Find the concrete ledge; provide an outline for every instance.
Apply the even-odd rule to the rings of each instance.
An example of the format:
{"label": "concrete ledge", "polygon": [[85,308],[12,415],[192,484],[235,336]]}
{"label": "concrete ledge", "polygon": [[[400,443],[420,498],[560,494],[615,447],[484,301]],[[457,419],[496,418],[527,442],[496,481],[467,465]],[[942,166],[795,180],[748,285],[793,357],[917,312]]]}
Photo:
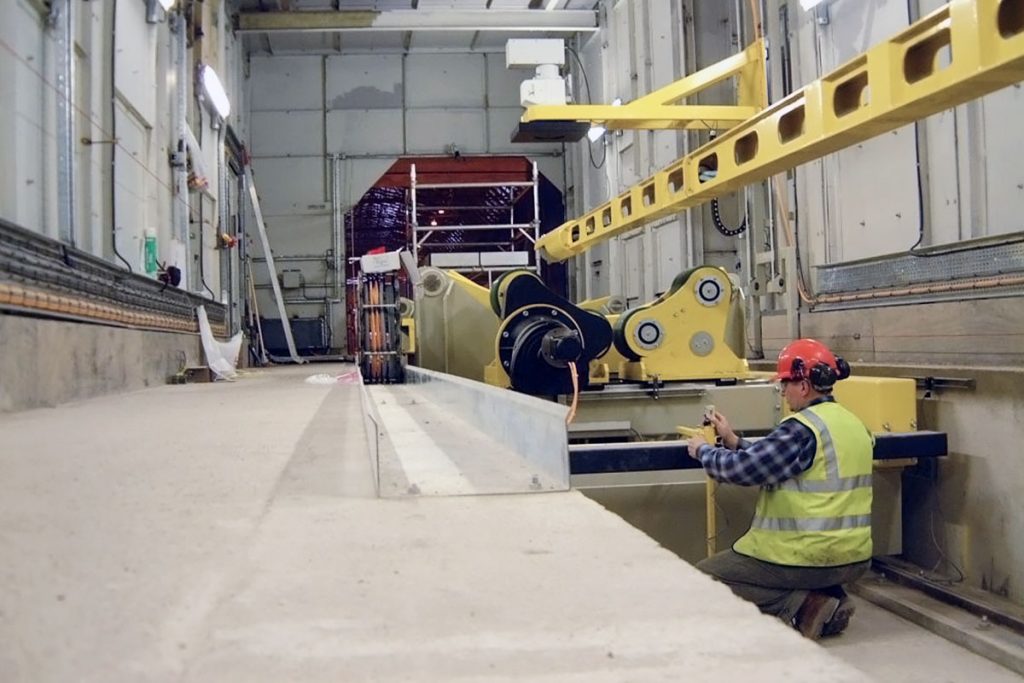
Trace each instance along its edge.
{"label": "concrete ledge", "polygon": [[985,619],[930,597],[916,590],[893,583],[875,574],[871,579],[863,580],[852,587],[852,591],[862,598],[894,613],[956,644],[1024,676],[1024,636],[1004,627],[992,623]]}
{"label": "concrete ledge", "polygon": [[165,384],[168,377],[185,365],[201,365],[203,360],[198,334],[148,331],[93,324],[69,322],[18,315],[0,314],[0,339],[4,345],[0,357],[0,413],[55,406],[72,401],[135,390]]}

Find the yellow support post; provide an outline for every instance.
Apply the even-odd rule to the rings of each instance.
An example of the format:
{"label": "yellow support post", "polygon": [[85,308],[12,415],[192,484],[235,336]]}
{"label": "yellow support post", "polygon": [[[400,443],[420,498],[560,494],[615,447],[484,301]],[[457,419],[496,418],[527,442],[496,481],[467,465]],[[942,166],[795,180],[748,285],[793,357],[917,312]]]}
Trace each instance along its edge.
{"label": "yellow support post", "polygon": [[[717,552],[717,498],[718,482],[706,476],[706,546],[708,558]],[[682,426],[677,426],[677,433],[682,437],[687,439],[694,436],[702,436],[709,444],[715,444],[717,437],[717,433],[713,425],[706,425],[698,428]]]}
{"label": "yellow support post", "polygon": [[580,218],[568,222],[539,239],[535,247],[547,261],[561,261],[581,253],[600,242],[667,215],[696,206],[777,173],[879,135],[919,119],[1024,80],[1024,2],[1020,0],[955,0],[919,20],[903,31],[773,105]]}

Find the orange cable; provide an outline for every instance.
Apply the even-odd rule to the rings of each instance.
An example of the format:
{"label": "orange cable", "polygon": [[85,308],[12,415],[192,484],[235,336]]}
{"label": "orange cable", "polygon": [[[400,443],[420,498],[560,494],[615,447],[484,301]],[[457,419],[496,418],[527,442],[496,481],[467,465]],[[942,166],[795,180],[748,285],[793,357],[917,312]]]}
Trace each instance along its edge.
{"label": "orange cable", "polygon": [[569,411],[566,417],[566,425],[571,424],[575,417],[578,403],[579,391],[579,381],[577,368],[574,362],[570,362],[568,365],[572,381],[573,389],[573,396]]}

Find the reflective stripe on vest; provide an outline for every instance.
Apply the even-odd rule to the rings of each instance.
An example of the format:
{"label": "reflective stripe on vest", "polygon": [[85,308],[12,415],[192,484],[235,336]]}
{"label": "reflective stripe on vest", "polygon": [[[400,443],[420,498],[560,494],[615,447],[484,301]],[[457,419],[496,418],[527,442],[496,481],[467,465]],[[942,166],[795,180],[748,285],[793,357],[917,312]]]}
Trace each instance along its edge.
{"label": "reflective stripe on vest", "polygon": [[813,424],[821,438],[820,447],[825,459],[825,468],[826,476],[825,480],[807,480],[800,478],[791,478],[778,485],[778,489],[813,493],[827,493],[849,491],[859,488],[872,486],[872,475],[868,474],[840,477],[838,459],[831,433],[823,420],[816,414],[810,411],[803,411],[802,416]]}
{"label": "reflective stripe on vest", "polygon": [[851,529],[861,527],[871,527],[871,515],[852,515],[848,516],[829,518],[771,518],[755,517],[752,526],[772,531],[783,531],[806,532],[833,531],[843,529]]}

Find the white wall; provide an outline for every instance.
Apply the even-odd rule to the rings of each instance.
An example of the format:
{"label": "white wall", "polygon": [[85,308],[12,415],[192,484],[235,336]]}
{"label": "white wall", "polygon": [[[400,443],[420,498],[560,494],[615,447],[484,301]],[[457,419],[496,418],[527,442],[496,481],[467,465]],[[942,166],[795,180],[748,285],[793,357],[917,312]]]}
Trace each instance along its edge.
{"label": "white wall", "polygon": [[[925,217],[923,246],[1024,230],[1024,170],[1019,162],[1024,146],[1016,124],[1024,113],[1024,95],[1019,84],[919,122]],[[832,263],[905,251],[917,241],[921,217],[918,207],[917,156],[915,149],[915,126],[910,125],[797,169],[801,233],[819,236],[811,242],[813,263]],[[906,0],[834,0],[830,6],[830,21],[823,25],[797,7],[790,7],[791,24],[795,27],[795,81],[798,85],[811,81],[908,25],[910,19]],[[915,17],[942,6],[942,0],[919,0]],[[780,3],[773,0],[771,17]]]}
{"label": "white wall", "polygon": [[[694,2],[668,3],[651,0],[607,0],[600,5],[601,29],[578,47],[591,85],[591,101],[606,104],[619,97],[626,103],[729,56],[738,49],[731,3]],[[631,306],[645,302],[664,292],[679,273],[697,263],[736,267],[736,241],[721,236],[711,225],[709,209],[705,208],[670,216],[604,243],[575,259],[579,298],[596,297],[612,293],[623,294]],[[679,158],[706,136],[668,131],[629,130],[608,134],[598,143],[579,142],[572,153],[573,175],[569,185],[577,215],[587,212]],[[727,103],[732,91],[718,86],[701,95],[695,103],[706,104]],[[738,222],[740,201],[736,196],[722,199],[722,215],[728,223]],[[577,74],[578,101],[586,103],[586,93]],[[704,252],[692,255],[692,245],[703,246]]]}
{"label": "white wall", "polygon": [[[393,52],[379,53],[350,53],[319,55],[251,55],[249,81],[252,129],[249,136],[255,179],[275,256],[323,254],[331,245],[332,222],[330,155],[343,154],[342,180],[343,212],[349,210],[400,156],[445,156],[453,144],[464,155],[524,155],[534,157],[539,168],[556,186],[565,187],[560,145],[510,143],[510,136],[522,111],[519,105],[519,85],[529,72],[506,70],[503,52]],[[312,261],[287,265],[300,270],[308,282],[321,282],[331,276],[323,262]],[[288,313],[306,317],[323,315],[323,302],[288,304]],[[260,290],[260,311],[272,311],[271,291]],[[267,284],[269,275],[262,265],[255,272],[258,284]],[[335,338],[344,334],[344,320],[339,315],[335,322]]]}
{"label": "white wall", "polygon": [[[143,272],[143,240],[146,227],[157,229],[160,259],[174,265],[171,247],[171,207],[174,200],[169,154],[175,134],[172,113],[175,83],[172,35],[166,22],[147,24],[145,0],[110,0],[106,2],[75,2],[75,140],[76,246],[119,265],[124,263],[115,253],[115,247],[135,272]],[[6,49],[0,53],[0,141],[8,152],[0,160],[0,216],[21,226],[57,239],[60,233],[57,212],[57,83],[55,41],[42,4],[33,0],[0,0],[0,37]],[[216,133],[210,126],[210,117],[192,106],[191,125],[203,145],[204,158],[210,175],[201,231],[196,210],[193,228],[196,245],[203,238],[207,281],[219,299],[219,259],[213,249],[217,227]],[[223,3],[209,3],[206,12],[219,11],[204,28],[216,51],[206,57],[225,81],[236,110],[228,121],[239,128],[243,108],[236,73],[241,71],[240,52],[232,36],[223,34],[228,22]],[[111,158],[113,154],[116,224],[111,226]],[[116,83],[111,79],[111,49],[114,43]],[[82,137],[100,142],[90,145],[81,143]]]}

